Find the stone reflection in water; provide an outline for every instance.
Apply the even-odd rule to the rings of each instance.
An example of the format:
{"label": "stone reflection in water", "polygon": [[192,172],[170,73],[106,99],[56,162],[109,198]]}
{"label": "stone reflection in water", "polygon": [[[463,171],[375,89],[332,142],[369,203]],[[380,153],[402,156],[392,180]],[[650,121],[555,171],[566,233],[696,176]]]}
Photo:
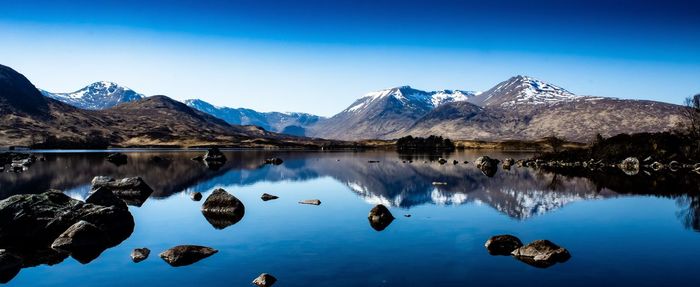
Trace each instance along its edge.
{"label": "stone reflection in water", "polygon": [[700,232],[700,196],[685,196],[677,199],[677,204],[683,208],[676,214],[684,226],[685,228]]}
{"label": "stone reflection in water", "polygon": [[220,188],[213,191],[206,199],[202,206],[202,213],[208,222],[216,229],[223,229],[239,222],[243,217],[245,213],[245,207],[241,201],[237,198]]}

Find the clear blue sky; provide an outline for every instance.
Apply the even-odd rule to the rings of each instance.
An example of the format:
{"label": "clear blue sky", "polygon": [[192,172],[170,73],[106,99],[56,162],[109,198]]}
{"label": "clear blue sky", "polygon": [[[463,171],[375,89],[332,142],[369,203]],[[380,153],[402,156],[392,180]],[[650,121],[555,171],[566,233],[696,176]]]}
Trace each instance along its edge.
{"label": "clear blue sky", "polygon": [[116,82],[148,95],[164,94],[177,99],[200,98],[218,105],[252,108],[263,111],[300,111],[332,116],[366,92],[406,84],[424,90],[448,89],[485,90],[513,75],[524,74],[561,86],[577,94],[646,99],[681,103],[684,97],[700,92],[700,1],[623,1],[617,0],[521,1],[381,1],[268,1],[262,0],[240,1],[18,1],[0,0],[0,63],[14,68],[27,76],[38,87],[55,92],[74,91],[91,82],[105,80]]}

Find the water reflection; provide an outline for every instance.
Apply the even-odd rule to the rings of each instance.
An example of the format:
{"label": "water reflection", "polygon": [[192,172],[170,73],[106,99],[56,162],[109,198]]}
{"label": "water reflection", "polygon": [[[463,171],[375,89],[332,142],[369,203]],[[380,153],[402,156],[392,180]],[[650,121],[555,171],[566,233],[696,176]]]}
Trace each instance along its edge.
{"label": "water reflection", "polygon": [[[226,152],[228,161],[214,170],[191,158],[202,153],[189,152],[129,153],[129,164],[116,166],[104,160],[104,154],[46,154],[47,161],[37,164],[27,171],[19,174],[4,173],[0,175],[0,195],[4,198],[16,193],[36,193],[51,188],[69,190],[72,196],[84,198],[89,190],[89,184],[94,176],[105,175],[117,178],[140,175],[154,190],[151,198],[164,198],[180,192],[205,192],[223,185],[249,185],[262,182],[303,181],[324,177],[330,177],[344,184],[359,197],[368,203],[405,208],[426,204],[457,205],[471,202],[488,205],[510,217],[522,220],[559,209],[572,202],[639,194],[675,197],[682,209],[678,216],[688,228],[699,230],[698,195],[698,176],[676,176],[672,175],[650,176],[643,173],[630,177],[618,170],[584,175],[573,172],[562,174],[541,170],[514,167],[509,170],[500,169],[492,176],[486,175],[471,163],[481,154],[473,153],[457,153],[449,155],[398,155],[392,152],[334,153],[279,152],[269,151],[246,151],[242,152]],[[265,159],[274,157],[285,159],[282,165],[265,165]],[[440,157],[448,157],[449,163],[440,164],[435,161]],[[491,153],[492,158],[506,158],[503,154]],[[529,155],[511,155],[507,157],[523,158]],[[447,184],[433,186],[433,181]],[[367,163],[376,159],[379,163]]]}

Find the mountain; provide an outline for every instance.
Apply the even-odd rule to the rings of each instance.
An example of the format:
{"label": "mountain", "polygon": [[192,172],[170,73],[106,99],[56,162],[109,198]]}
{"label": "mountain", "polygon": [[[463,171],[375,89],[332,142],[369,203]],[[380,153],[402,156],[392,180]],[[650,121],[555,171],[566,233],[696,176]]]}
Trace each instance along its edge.
{"label": "mountain", "polygon": [[448,103],[463,102],[475,96],[476,93],[456,90],[447,90],[430,92],[414,89],[409,86],[403,86],[369,93],[357,100],[343,111],[328,119],[320,122],[316,125],[309,127],[310,135],[332,138],[339,138],[353,140],[380,138],[384,138],[398,130],[402,130],[408,128],[417,120],[435,108]]}
{"label": "mountain", "polygon": [[70,93],[52,93],[47,91],[41,90],[43,95],[71,105],[82,109],[99,110],[109,108],[118,104],[142,99],[144,96],[130,89],[111,82],[102,81],[91,84],[77,91]]}
{"label": "mountain", "polygon": [[253,125],[258,126],[270,131],[287,134],[301,136],[306,135],[306,128],[311,125],[315,124],[324,118],[319,116],[303,113],[260,112],[250,109],[240,108],[218,107],[204,101],[197,99],[191,99],[184,101],[188,106],[222,119],[231,124],[238,125]]}
{"label": "mountain", "polygon": [[231,125],[220,119],[191,108],[184,104],[164,96],[155,96],[120,104],[108,109],[100,110],[90,110],[80,109],[42,95],[31,82],[22,75],[8,67],[0,65],[0,146],[27,146],[57,148],[103,148],[109,146],[127,147],[144,146],[186,146],[219,145],[238,147],[301,146],[315,147],[324,144],[338,144],[334,142],[282,135],[266,131],[254,126]]}
{"label": "mountain", "polygon": [[[535,140],[551,136],[555,136],[574,141],[587,142],[597,135],[610,136],[622,133],[656,132],[669,130],[675,127],[681,118],[682,106],[658,102],[575,95],[563,88],[526,76],[515,76],[482,93],[472,93],[457,91],[451,93],[425,92],[407,87],[396,88],[368,94],[359,99],[342,112],[311,128],[311,135],[319,137],[350,140],[363,139],[394,139],[408,135],[418,136],[439,135],[454,139],[485,140],[489,141],[508,140]],[[436,98],[445,100],[435,102]]]}

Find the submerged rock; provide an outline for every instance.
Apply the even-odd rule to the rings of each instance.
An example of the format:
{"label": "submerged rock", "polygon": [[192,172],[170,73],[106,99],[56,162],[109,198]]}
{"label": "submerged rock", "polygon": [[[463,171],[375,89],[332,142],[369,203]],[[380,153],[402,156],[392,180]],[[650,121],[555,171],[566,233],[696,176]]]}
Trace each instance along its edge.
{"label": "submerged rock", "polygon": [[265,193],[264,192],[261,196],[261,198],[263,201],[267,201],[271,200],[278,199],[278,196],[273,195]]}
{"label": "submerged rock", "polygon": [[169,249],[159,254],[162,259],[173,267],[177,267],[189,265],[199,261],[212,255],[218,252],[218,250],[209,247],[192,245],[180,245]]}
{"label": "submerged rock", "polygon": [[619,167],[625,174],[630,175],[635,175],[639,173],[640,169],[640,163],[638,159],[634,157],[628,157],[619,164]]}
{"label": "submerged rock", "polygon": [[147,259],[150,254],[150,249],[146,248],[136,248],[131,252],[130,256],[133,262],[138,263]]}
{"label": "submerged rock", "polygon": [[511,254],[524,263],[537,267],[544,268],[549,267],[557,263],[562,263],[566,261],[571,257],[568,250],[557,245],[548,240],[536,240],[515,250]]}
{"label": "submerged rock", "polygon": [[106,160],[118,166],[121,165],[127,164],[127,157],[125,154],[121,153],[111,153],[113,154],[109,154],[106,158]]}
{"label": "submerged rock", "polygon": [[381,231],[388,227],[395,218],[388,209],[383,204],[379,204],[370,210],[368,217],[369,222],[372,228],[377,231]]}
{"label": "submerged rock", "polygon": [[253,284],[259,287],[269,287],[273,285],[277,280],[274,276],[271,275],[266,273],[262,273],[262,274],[253,280],[252,283]]}
{"label": "submerged rock", "polygon": [[219,188],[213,191],[206,199],[201,208],[202,213],[210,224],[217,229],[223,229],[240,221],[243,217],[245,213],[245,207],[241,201],[237,198],[224,190]]}
{"label": "submerged rock", "polygon": [[488,239],[485,244],[485,247],[491,255],[510,255],[514,250],[519,248],[523,246],[523,245],[519,238],[512,235],[497,235]]}
{"label": "submerged rock", "polygon": [[269,158],[264,160],[265,165],[266,164],[279,165],[283,163],[283,160],[280,158],[275,157],[273,158]]}
{"label": "submerged rock", "polygon": [[321,201],[317,199],[312,199],[310,200],[304,200],[297,203],[301,204],[316,205],[320,205],[321,203]]}
{"label": "submerged rock", "polygon": [[93,192],[100,188],[105,188],[113,192],[118,197],[130,205],[137,206],[141,206],[153,192],[153,190],[149,185],[145,183],[141,177],[132,177],[116,180],[113,178],[105,176],[98,176],[92,179],[92,188]]}
{"label": "submerged rock", "polygon": [[489,177],[493,177],[497,171],[499,161],[496,159],[491,159],[490,157],[486,156],[481,156],[475,160],[474,164],[481,170],[483,174]]}

